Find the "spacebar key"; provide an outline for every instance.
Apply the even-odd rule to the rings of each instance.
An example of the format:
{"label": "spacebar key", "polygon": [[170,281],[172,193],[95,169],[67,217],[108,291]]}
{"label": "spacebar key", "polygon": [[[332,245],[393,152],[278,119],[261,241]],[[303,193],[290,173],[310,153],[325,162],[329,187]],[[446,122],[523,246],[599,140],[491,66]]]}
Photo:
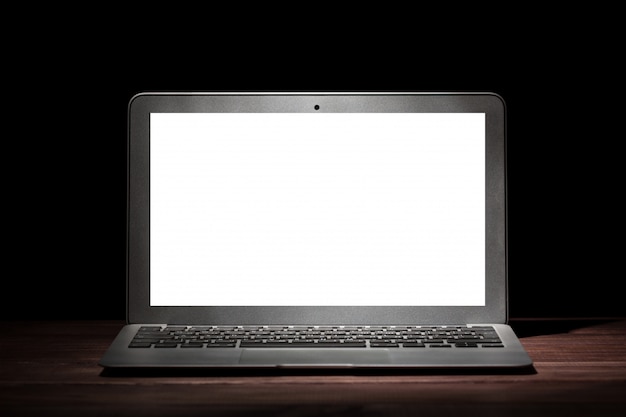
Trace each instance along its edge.
{"label": "spacebar key", "polygon": [[365,342],[348,342],[342,343],[338,342],[308,343],[274,343],[270,342],[266,343],[251,343],[241,342],[240,347],[243,348],[365,348],[366,346]]}
{"label": "spacebar key", "polygon": [[342,342],[344,343],[336,342],[319,342],[313,345],[312,347],[336,348],[365,348],[366,346],[365,342],[364,341],[362,342]]}

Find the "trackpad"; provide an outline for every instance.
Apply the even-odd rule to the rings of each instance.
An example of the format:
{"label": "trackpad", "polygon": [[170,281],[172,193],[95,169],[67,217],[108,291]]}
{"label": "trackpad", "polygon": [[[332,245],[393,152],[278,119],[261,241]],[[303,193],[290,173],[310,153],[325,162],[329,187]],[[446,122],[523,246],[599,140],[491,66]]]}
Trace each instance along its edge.
{"label": "trackpad", "polygon": [[387,349],[334,349],[330,348],[320,349],[299,349],[295,348],[273,349],[270,348],[266,349],[244,349],[239,362],[241,364],[247,365],[268,366],[343,366],[389,364],[389,354]]}

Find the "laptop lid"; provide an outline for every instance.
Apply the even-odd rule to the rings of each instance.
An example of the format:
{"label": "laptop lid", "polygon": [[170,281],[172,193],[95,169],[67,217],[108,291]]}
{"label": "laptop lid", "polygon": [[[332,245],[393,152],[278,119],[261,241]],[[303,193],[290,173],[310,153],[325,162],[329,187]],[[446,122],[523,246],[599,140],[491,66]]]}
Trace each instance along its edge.
{"label": "laptop lid", "polygon": [[133,97],[129,104],[128,178],[127,317],[128,323],[245,324],[331,324],[506,323],[505,106],[500,96],[487,93],[358,93],[144,93]]}

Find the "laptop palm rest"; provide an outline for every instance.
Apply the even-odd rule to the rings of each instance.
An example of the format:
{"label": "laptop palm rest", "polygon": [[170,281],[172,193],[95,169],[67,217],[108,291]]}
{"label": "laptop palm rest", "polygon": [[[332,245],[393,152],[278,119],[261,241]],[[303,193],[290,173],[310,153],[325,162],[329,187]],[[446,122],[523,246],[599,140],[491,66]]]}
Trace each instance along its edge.
{"label": "laptop palm rest", "polygon": [[303,349],[292,348],[288,349],[244,349],[239,361],[240,365],[275,366],[309,366],[314,365],[317,367],[327,365],[331,366],[382,365],[390,363],[389,354],[387,349],[326,349],[321,350],[317,349]]}

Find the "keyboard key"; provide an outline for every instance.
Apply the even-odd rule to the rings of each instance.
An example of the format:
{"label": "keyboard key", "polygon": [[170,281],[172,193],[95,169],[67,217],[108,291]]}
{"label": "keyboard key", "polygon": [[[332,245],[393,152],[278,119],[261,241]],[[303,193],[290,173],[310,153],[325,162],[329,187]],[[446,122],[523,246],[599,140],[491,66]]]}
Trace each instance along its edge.
{"label": "keyboard key", "polygon": [[182,331],[186,330],[186,326],[167,326],[163,331],[167,332],[174,331]]}
{"label": "keyboard key", "polygon": [[214,344],[220,344],[218,345],[229,344],[236,344],[237,341],[232,339],[216,339],[218,340],[214,340]]}
{"label": "keyboard key", "polygon": [[408,340],[403,342],[403,347],[406,348],[422,348],[426,346],[426,345],[420,342],[414,341],[408,341]]}
{"label": "keyboard key", "polygon": [[149,348],[151,347],[151,343],[139,343],[131,342],[128,347],[131,348]]}
{"label": "keyboard key", "polygon": [[455,342],[455,347],[460,348],[476,348],[479,346],[475,343],[469,342],[457,342],[456,344]]}
{"label": "keyboard key", "polygon": [[295,340],[290,344],[294,347],[309,347],[309,346],[314,344],[314,340]]}
{"label": "keyboard key", "polygon": [[464,336],[459,336],[454,339],[454,340],[463,341],[472,341],[472,342],[480,340],[480,336],[474,335],[462,335]]}
{"label": "keyboard key", "polygon": [[142,326],[141,328],[140,326],[139,332],[159,332],[161,331],[161,327],[157,326]]}
{"label": "keyboard key", "polygon": [[261,339],[251,339],[249,340],[243,340],[239,343],[242,345],[244,344],[253,345],[261,344],[265,341]]}
{"label": "keyboard key", "polygon": [[370,347],[375,348],[381,348],[379,347],[388,348],[395,348],[399,347],[399,344],[397,343],[393,343],[378,341],[371,341],[370,343]]}
{"label": "keyboard key", "polygon": [[209,343],[205,346],[208,348],[232,348],[236,347],[236,342],[232,342],[230,343]]}
{"label": "keyboard key", "polygon": [[330,341],[320,341],[314,346],[317,347],[356,347],[354,348],[366,347],[366,345],[364,341],[349,342],[343,342],[332,340]]}
{"label": "keyboard key", "polygon": [[485,348],[502,348],[505,346],[502,344],[482,344],[482,347]]}

